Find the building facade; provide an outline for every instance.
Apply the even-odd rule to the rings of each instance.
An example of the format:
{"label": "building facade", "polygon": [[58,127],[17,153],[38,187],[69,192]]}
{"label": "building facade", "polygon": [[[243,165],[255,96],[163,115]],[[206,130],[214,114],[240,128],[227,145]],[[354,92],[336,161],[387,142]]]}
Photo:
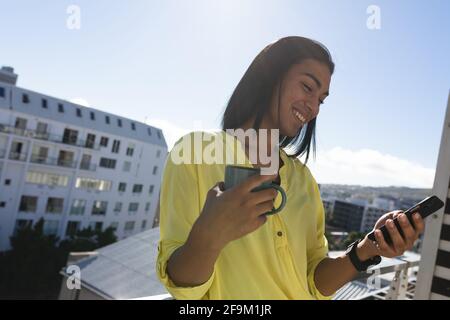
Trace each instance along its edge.
{"label": "building facade", "polygon": [[116,235],[120,239],[152,227],[158,200],[161,176],[167,153],[167,145],[160,129],[132,120],[17,87],[17,77],[12,68],[0,69],[0,251],[8,249],[10,236],[19,228],[44,218],[44,233],[54,234],[61,238],[72,235],[78,230],[90,226],[95,229],[104,229],[111,226],[116,230]]}

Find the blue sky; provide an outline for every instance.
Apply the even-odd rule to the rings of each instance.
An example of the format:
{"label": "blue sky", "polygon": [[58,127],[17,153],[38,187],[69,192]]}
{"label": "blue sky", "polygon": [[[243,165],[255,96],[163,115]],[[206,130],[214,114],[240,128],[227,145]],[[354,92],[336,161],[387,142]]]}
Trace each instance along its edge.
{"label": "blue sky", "polygon": [[[336,66],[330,88],[330,96],[321,108],[317,124],[318,155],[316,163],[309,166],[319,183],[350,183],[374,185],[400,185],[432,187],[450,84],[450,1],[427,1],[276,1],[246,0],[210,1],[205,0],[179,1],[172,0],[150,1],[80,1],[1,1],[0,22],[1,50],[0,65],[12,65],[19,75],[19,86],[66,99],[82,98],[96,108],[160,126],[171,143],[182,132],[193,129],[199,121],[204,128],[219,128],[222,112],[230,94],[257,53],[267,44],[287,35],[307,36],[324,43],[332,53]],[[81,30],[71,30],[66,27],[67,7],[73,4],[81,8]],[[369,5],[377,5],[381,11],[381,30],[369,30],[366,25],[369,14],[365,11]]]}

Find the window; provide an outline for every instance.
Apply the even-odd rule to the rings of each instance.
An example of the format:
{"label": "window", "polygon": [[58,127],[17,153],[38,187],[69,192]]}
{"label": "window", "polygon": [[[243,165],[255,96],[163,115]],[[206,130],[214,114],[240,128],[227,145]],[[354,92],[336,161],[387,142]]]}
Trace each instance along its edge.
{"label": "window", "polygon": [[92,221],[94,222],[90,222],[89,227],[90,228],[95,231],[101,231],[103,226],[103,223],[102,222],[98,222]]}
{"label": "window", "polygon": [[74,153],[69,151],[64,150],[60,150],[59,153],[59,155],[57,161],[57,165],[60,166],[64,167],[68,167],[72,168],[75,167],[74,157]]}
{"label": "window", "polygon": [[129,156],[133,156],[134,150],[134,146],[135,148],[134,144],[130,144],[127,148],[126,155]]}
{"label": "window", "polygon": [[25,228],[30,227],[32,226],[33,220],[19,219],[17,219],[16,222],[14,230],[14,235],[16,235],[18,231]]}
{"label": "window", "polygon": [[47,109],[48,107],[48,103],[46,99],[42,99],[41,102],[41,106],[43,109]]}
{"label": "window", "polygon": [[105,116],[105,122],[106,124],[110,124],[110,117],[109,116]]}
{"label": "window", "polygon": [[122,127],[122,120],[121,119],[117,119],[117,123],[118,127]]}
{"label": "window", "polygon": [[75,236],[77,232],[80,228],[81,223],[78,221],[70,221],[67,223],[66,232],[66,236]]}
{"label": "window", "polygon": [[161,150],[157,150],[156,157],[159,158],[161,154]]}
{"label": "window", "polygon": [[127,161],[124,161],[123,166],[123,171],[125,172],[129,172],[131,169],[131,162]]}
{"label": "window", "polygon": [[24,161],[25,159],[26,154],[22,152],[23,142],[13,141],[11,145],[10,156],[8,157],[12,160]]}
{"label": "window", "polygon": [[59,221],[57,220],[45,220],[44,223],[43,227],[43,231],[44,235],[55,235],[58,233]]}
{"label": "window", "polygon": [[99,191],[108,191],[111,189],[112,183],[111,181],[105,180],[87,178],[83,178],[79,177],[76,180],[75,187],[78,189],[88,189]]}
{"label": "window", "polygon": [[105,201],[98,201],[98,200],[93,202],[92,212],[92,215],[106,215],[107,207],[107,202]]}
{"label": "window", "polygon": [[127,233],[132,232],[134,230],[135,222],[133,221],[129,221],[125,223],[124,231]]}
{"label": "window", "polygon": [[4,208],[6,206],[6,202],[4,201],[0,201],[0,208]]}
{"label": "window", "polygon": [[121,192],[125,192],[126,190],[126,183],[122,182],[120,182],[118,187],[118,191]]}
{"label": "window", "polygon": [[15,123],[15,127],[16,129],[25,130],[27,126],[27,119],[22,118],[18,117],[17,116]]}
{"label": "window", "polygon": [[82,117],[82,112],[80,108],[76,108],[76,113],[77,117],[81,117],[80,118]]}
{"label": "window", "polygon": [[146,227],[147,220],[143,220],[141,225],[141,229],[145,229]]}
{"label": "window", "polygon": [[119,222],[112,222],[110,225],[110,226],[113,230],[115,232],[117,231],[119,224]]}
{"label": "window", "polygon": [[91,111],[90,114],[90,118],[91,120],[95,120],[95,113]]}
{"label": "window", "polygon": [[147,202],[145,206],[145,210],[147,213],[150,209],[150,207],[151,203],[149,202]]}
{"label": "window", "polygon": [[47,201],[46,212],[49,213],[55,213],[57,214],[62,213],[63,209],[63,204],[64,200],[63,198],[59,198],[49,197]]}
{"label": "window", "polygon": [[90,148],[92,149],[94,148],[96,136],[93,134],[87,134],[86,142],[85,146],[86,148]]}
{"label": "window", "polygon": [[141,193],[143,188],[143,185],[141,184],[134,184],[132,192],[135,193]]}
{"label": "window", "polygon": [[58,112],[60,113],[64,113],[64,105],[61,103],[59,103],[58,106]]}
{"label": "window", "polygon": [[114,208],[114,212],[118,213],[121,212],[122,208],[122,202],[116,202]]}
{"label": "window", "polygon": [[131,202],[130,204],[129,202],[129,206],[128,211],[131,212],[136,212],[138,211],[139,203],[135,202]]}
{"label": "window", "polygon": [[40,139],[48,139],[48,134],[47,132],[48,128],[48,123],[38,122],[36,128],[36,137]]}
{"label": "window", "polygon": [[36,196],[23,196],[22,195],[20,204],[19,209],[20,212],[36,212],[37,207],[37,203],[38,199]]}
{"label": "window", "polygon": [[80,169],[85,170],[94,170],[94,169],[91,165],[91,163],[92,155],[88,154],[83,154],[80,163]]}
{"label": "window", "polygon": [[154,185],[150,185],[149,190],[149,194],[152,194],[154,189]]}
{"label": "window", "polygon": [[147,128],[148,135],[151,136],[152,135],[151,128]]}
{"label": "window", "polygon": [[115,140],[113,141],[112,152],[115,153],[119,153],[120,145],[120,140]]}
{"label": "window", "polygon": [[53,173],[46,173],[42,172],[28,171],[26,177],[26,182],[32,184],[44,185],[51,186],[56,186],[65,187],[67,186],[69,181],[69,177],[65,175],[61,175]]}
{"label": "window", "polygon": [[161,133],[158,129],[157,134],[158,138],[161,139],[162,137],[161,138]]}
{"label": "window", "polygon": [[4,98],[5,96],[5,88],[4,87],[0,87],[0,97]]}
{"label": "window", "polygon": [[132,121],[131,126],[131,128],[134,132],[136,129],[135,122],[134,124]]}
{"label": "window", "polygon": [[157,172],[157,166],[154,166],[153,169],[153,174],[154,176]]}
{"label": "window", "polygon": [[63,136],[62,142],[68,144],[74,145],[77,143],[78,135],[78,131],[66,128],[64,131]]}
{"label": "window", "polygon": [[100,142],[100,146],[106,147],[108,146],[108,142],[110,140],[106,137],[101,137]]}
{"label": "window", "polygon": [[86,200],[80,199],[74,199],[71,206],[70,215],[83,215],[85,212],[86,204]]}
{"label": "window", "polygon": [[28,104],[30,101],[28,94],[23,94],[22,97],[22,101],[24,104]]}
{"label": "window", "polygon": [[100,161],[100,167],[102,167],[110,169],[115,169],[116,164],[116,160],[114,159],[105,158],[101,158]]}
{"label": "window", "polygon": [[11,179],[5,179],[4,185],[5,184],[6,185],[10,185],[11,183]]}

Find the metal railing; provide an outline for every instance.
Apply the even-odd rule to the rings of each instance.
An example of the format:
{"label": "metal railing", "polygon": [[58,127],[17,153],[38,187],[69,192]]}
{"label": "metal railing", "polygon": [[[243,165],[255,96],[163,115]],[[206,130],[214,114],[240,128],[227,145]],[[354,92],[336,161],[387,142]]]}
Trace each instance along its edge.
{"label": "metal railing", "polygon": [[26,157],[27,155],[26,153],[10,152],[9,157],[10,160],[21,161],[26,161]]}
{"label": "metal railing", "polygon": [[31,157],[30,162],[39,164],[43,164],[47,165],[64,167],[69,168],[76,168],[76,163],[75,161],[58,158],[45,157],[34,154],[32,154]]}
{"label": "metal railing", "polygon": [[69,138],[59,135],[51,134],[46,132],[42,132],[35,130],[25,129],[21,128],[17,128],[13,126],[4,124],[0,124],[0,132],[22,136],[31,138],[39,140],[43,140],[58,143],[91,149],[95,150],[99,150],[101,146],[97,143],[94,143],[89,140],[76,139],[72,140]]}

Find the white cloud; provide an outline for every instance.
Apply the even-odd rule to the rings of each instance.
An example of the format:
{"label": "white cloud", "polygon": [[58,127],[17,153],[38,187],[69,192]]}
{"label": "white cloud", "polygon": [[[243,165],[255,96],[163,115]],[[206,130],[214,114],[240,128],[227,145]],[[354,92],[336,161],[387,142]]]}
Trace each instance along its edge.
{"label": "white cloud", "polygon": [[89,103],[84,99],[79,97],[71,99],[70,98],[69,102],[73,102],[72,103],[87,107],[90,107]]}
{"label": "white cloud", "polygon": [[308,161],[308,166],[313,174],[318,183],[349,184],[356,185],[379,186],[402,186],[424,188],[432,188],[435,174],[435,169],[424,167],[417,163],[373,150],[368,149],[354,150],[345,149],[340,147],[335,147],[330,150],[322,151],[318,150],[315,162],[311,155]]}

